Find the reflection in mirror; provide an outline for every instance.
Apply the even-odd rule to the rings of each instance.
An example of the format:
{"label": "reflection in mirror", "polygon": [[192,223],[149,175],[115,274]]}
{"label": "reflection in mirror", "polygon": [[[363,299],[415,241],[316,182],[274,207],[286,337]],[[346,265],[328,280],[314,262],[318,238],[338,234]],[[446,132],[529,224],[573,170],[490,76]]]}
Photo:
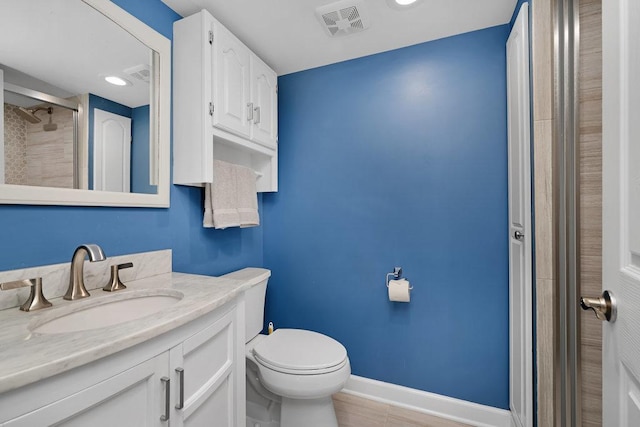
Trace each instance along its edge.
{"label": "reflection in mirror", "polygon": [[77,149],[77,125],[79,105],[77,99],[72,98],[65,100],[14,85],[4,84],[4,183],[9,184],[69,188],[78,188],[78,178],[76,157]]}
{"label": "reflection in mirror", "polygon": [[[157,71],[153,69],[157,54],[121,27],[81,0],[4,0],[0,4],[0,15],[4,17],[0,32],[0,68],[4,77],[4,131],[0,138],[4,172],[0,180],[6,184],[156,194],[157,170],[153,167],[157,162],[157,140],[152,140],[154,121],[150,101],[154,99],[153,89]],[[110,83],[112,76],[120,80]]]}

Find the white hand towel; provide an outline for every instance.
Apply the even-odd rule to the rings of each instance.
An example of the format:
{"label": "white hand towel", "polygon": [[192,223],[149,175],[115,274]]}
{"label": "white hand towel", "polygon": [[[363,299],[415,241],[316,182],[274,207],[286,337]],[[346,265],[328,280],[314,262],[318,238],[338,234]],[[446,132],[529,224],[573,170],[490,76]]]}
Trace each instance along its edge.
{"label": "white hand towel", "polygon": [[222,161],[214,160],[213,184],[205,184],[205,211],[203,221],[203,226],[208,228],[213,227],[217,229],[222,229],[230,227],[240,226],[240,216],[237,208],[238,204],[236,166]]}
{"label": "white hand towel", "polygon": [[240,223],[240,227],[244,228],[249,227],[259,226],[260,223],[258,209],[256,183],[256,173],[252,169],[242,166],[236,166],[235,169],[237,181],[238,209]]}

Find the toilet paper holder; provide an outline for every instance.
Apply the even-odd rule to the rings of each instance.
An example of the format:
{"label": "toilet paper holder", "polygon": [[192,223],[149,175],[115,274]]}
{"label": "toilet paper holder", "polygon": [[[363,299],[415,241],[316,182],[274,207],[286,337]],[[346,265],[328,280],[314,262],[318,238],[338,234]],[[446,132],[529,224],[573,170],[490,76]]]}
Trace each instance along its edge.
{"label": "toilet paper holder", "polygon": [[[402,268],[400,267],[394,267],[393,272],[387,273],[386,276],[386,284],[387,288],[389,287],[389,283],[391,275],[396,280],[398,280],[402,278]],[[413,286],[409,286],[409,290],[413,289]]]}

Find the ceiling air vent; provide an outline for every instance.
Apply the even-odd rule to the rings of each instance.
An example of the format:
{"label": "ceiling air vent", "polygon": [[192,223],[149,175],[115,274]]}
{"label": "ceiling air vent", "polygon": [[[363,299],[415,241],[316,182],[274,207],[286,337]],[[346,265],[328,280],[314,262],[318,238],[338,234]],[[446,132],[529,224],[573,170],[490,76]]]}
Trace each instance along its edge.
{"label": "ceiling air vent", "polygon": [[123,70],[124,73],[138,80],[143,81],[148,83],[150,82],[151,72],[149,65],[143,64],[135,66]]}
{"label": "ceiling air vent", "polygon": [[320,7],[316,9],[316,13],[323,27],[329,36],[338,36],[347,35],[365,30],[369,27],[368,18],[364,9],[364,1],[343,0]]}

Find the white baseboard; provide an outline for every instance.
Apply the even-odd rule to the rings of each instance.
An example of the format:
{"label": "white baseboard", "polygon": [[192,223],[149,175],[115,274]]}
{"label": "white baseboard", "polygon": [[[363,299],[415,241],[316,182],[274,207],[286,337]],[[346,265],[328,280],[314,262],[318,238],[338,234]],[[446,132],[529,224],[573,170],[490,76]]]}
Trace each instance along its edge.
{"label": "white baseboard", "polygon": [[419,412],[479,427],[509,427],[513,425],[510,411],[483,405],[432,393],[366,378],[352,375],[342,392]]}

